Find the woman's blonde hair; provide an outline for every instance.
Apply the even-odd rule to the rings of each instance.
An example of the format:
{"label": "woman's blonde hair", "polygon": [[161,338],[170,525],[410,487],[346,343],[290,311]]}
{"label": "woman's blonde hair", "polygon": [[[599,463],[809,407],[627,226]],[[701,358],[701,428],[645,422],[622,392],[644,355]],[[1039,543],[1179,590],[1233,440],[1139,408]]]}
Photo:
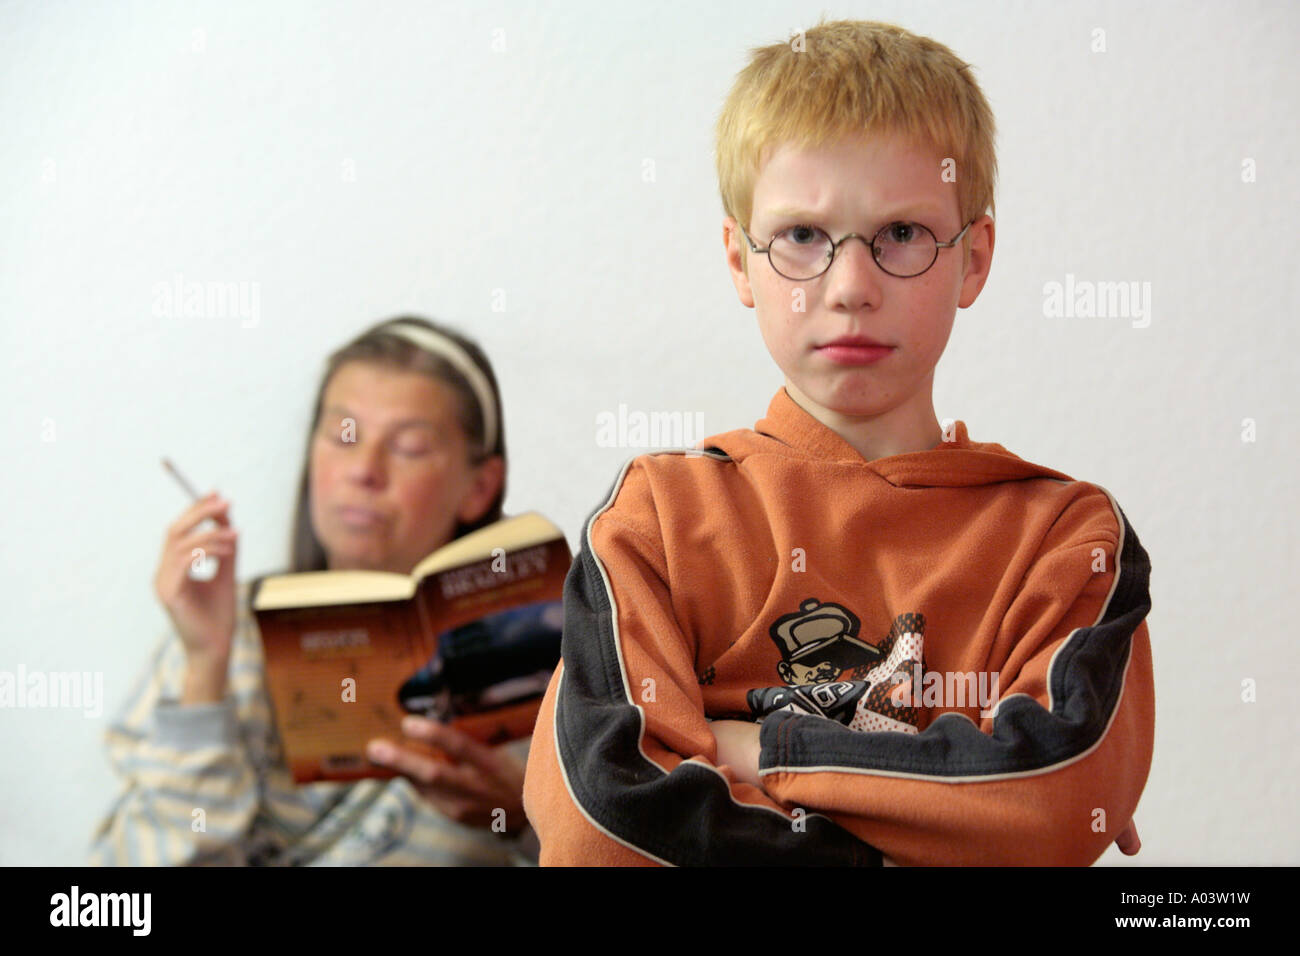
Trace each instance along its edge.
{"label": "woman's blonde hair", "polygon": [[[942,44],[886,22],[840,20],[821,23],[787,42],[755,48],[728,95],[716,125],[716,162],[723,210],[749,229],[755,181],[770,152],[782,144],[811,149],[844,136],[901,134],[955,161],[956,184],[962,224],[994,210],[996,168],[994,116],[968,65]],[[969,233],[962,244],[969,250]]]}
{"label": "woman's blonde hair", "polygon": [[[332,377],[343,364],[353,361],[376,363],[396,370],[421,373],[449,385],[458,397],[457,418],[466,437],[473,465],[493,455],[500,456],[505,466],[506,454],[499,388],[491,364],[479,346],[467,337],[446,327],[417,316],[398,316],[375,325],[329,356],[317,392],[298,489],[291,540],[290,572],[323,570],[327,568],[327,556],[313,529],[310,511],[310,462],[312,441],[319,424],[324,394]],[[492,449],[484,449],[486,422],[474,389],[461,373],[445,358],[420,346],[390,329],[394,323],[418,326],[431,330],[455,342],[486,377],[494,404],[495,438]],[[501,519],[506,489],[504,466],[501,487],[492,504],[481,518],[470,524],[456,523],[453,539]]]}

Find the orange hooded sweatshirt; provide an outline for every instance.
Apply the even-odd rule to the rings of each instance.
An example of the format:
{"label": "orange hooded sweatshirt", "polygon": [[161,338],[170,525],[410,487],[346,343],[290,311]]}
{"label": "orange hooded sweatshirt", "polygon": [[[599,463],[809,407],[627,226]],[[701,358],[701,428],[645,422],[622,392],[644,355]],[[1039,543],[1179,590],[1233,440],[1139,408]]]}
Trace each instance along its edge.
{"label": "orange hooded sweatshirt", "polygon": [[[714,436],[705,451],[647,453],[628,462],[588,524],[565,586],[563,659],[546,692],[530,750],[523,797],[546,864],[1091,864],[1113,842],[1134,813],[1149,771],[1154,735],[1154,694],[1148,629],[1150,560],[1109,492],[969,437],[962,421],[933,449],[869,460],[797,405],[782,388],[757,426]],[[718,765],[710,718],[761,721],[760,791]]]}

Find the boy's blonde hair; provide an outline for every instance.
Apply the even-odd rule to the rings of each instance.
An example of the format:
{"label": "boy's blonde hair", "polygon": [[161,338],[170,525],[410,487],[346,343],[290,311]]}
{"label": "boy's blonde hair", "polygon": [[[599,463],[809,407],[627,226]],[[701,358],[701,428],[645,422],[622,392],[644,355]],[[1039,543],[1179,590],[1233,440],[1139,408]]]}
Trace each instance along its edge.
{"label": "boy's blonde hair", "polygon": [[[994,210],[994,185],[996,177],[995,128],[992,112],[968,65],[942,44],[886,22],[840,20],[821,23],[787,42],[752,49],[749,64],[738,74],[716,126],[716,159],[723,210],[749,230],[754,184],[763,163],[775,147],[788,143],[800,148],[812,148],[849,134],[901,134],[935,149],[941,158],[953,158],[962,224]],[[972,236],[968,233],[962,243],[967,254]],[[742,264],[748,247],[741,242]]]}

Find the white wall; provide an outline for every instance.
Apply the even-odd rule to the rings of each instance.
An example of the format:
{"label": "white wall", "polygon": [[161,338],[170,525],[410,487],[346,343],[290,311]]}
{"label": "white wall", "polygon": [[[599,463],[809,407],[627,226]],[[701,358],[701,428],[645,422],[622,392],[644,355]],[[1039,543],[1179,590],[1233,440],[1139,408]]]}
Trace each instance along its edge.
{"label": "white wall", "polygon": [[[0,7],[0,398],[9,459],[0,479],[0,669],[102,671],[108,710],[97,721],[69,711],[0,710],[0,864],[78,863],[116,788],[100,736],[166,625],[150,584],[165,525],[186,503],[157,462],[166,453],[199,484],[228,494],[242,535],[241,575],[281,565],[311,395],[325,354],[372,321],[408,309],[458,324],[483,342],[502,379],[512,468],[507,510],[542,509],[562,523],[572,542],[630,450],[596,447],[596,413],[618,409],[702,411],[707,434],[753,424],[782,380],[725,274],[712,154],[712,122],[749,49],[816,23],[816,10],[800,3],[410,3],[7,3]],[[967,421],[971,434],[1110,489],[1153,559],[1151,628],[1159,704],[1154,765],[1137,818],[1145,849],[1135,863],[1300,863],[1291,695],[1300,683],[1294,628],[1297,432],[1284,381],[1296,349],[1297,112],[1297,5],[1277,3],[1075,4],[830,3],[827,15],[888,19],[941,40],[973,64],[998,117],[1001,173],[995,270],[977,305],[960,314],[937,376],[937,414]],[[1076,279],[1150,282],[1152,320],[1044,318],[1043,285]],[[257,321],[155,315],[154,287],[181,275],[185,281],[257,283]],[[1258,681],[1258,702],[1241,702],[1245,678]],[[1256,160],[1257,182],[1242,183],[1243,159]],[[1105,29],[1106,52],[1090,52],[1095,28]],[[1242,442],[1245,418],[1257,422],[1257,441]],[[1112,847],[1102,862],[1128,864]]]}

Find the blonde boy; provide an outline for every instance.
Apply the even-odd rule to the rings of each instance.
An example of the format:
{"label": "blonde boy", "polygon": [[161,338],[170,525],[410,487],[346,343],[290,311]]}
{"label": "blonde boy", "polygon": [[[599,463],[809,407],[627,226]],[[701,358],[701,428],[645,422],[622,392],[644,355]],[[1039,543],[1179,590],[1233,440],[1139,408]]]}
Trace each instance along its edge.
{"label": "blonde boy", "polygon": [[822,23],[795,42],[758,49],[739,76],[718,122],[718,161],[727,261],[740,301],[750,308],[785,382],[756,426],[708,438],[702,451],[645,454],[629,462],[590,521],[566,586],[564,660],[546,694],[529,758],[524,801],[547,863],[761,864],[765,863],[1090,864],[1127,828],[1147,778],[1153,747],[1154,697],[1147,625],[1149,560],[1123,513],[1107,491],[969,437],[964,421],[941,427],[932,404],[933,376],[958,308],[973,305],[988,276],[993,252],[994,125],[990,110],[967,65],[934,41],[883,23]]}

